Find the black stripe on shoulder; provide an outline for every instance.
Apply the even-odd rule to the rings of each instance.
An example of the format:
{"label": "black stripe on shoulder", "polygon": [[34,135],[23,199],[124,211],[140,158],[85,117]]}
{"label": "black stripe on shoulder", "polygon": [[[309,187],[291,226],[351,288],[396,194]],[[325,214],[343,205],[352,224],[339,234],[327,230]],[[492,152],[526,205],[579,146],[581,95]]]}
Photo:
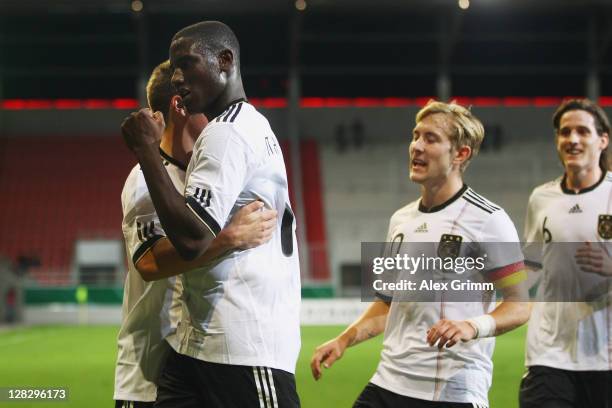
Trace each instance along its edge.
{"label": "black stripe on shoulder", "polygon": [[238,105],[237,103],[237,108],[233,115],[232,116],[230,120],[230,124],[231,122],[232,124],[238,115],[240,111],[243,104],[241,101]]}
{"label": "black stripe on shoulder", "polygon": [[220,114],[216,117],[214,121],[216,122],[220,122],[222,118],[226,115],[231,108],[231,106],[226,109]]}
{"label": "black stripe on shoulder", "polygon": [[207,227],[208,227],[215,237],[218,235],[221,230],[221,228],[211,215],[203,208],[193,196],[187,196],[186,199],[186,203],[194,212]]}
{"label": "black stripe on shoulder", "polygon": [[489,204],[484,200],[466,192],[466,195],[471,199],[477,202],[484,207],[485,207],[492,211],[496,211],[498,209]]}
{"label": "black stripe on shoulder", "polygon": [[495,210],[500,210],[501,208],[495,205],[485,198],[473,191],[473,190],[470,189],[465,193],[471,195],[469,196]]}
{"label": "black stripe on shoulder", "polygon": [[490,214],[494,213],[492,212],[494,211],[490,209],[477,202],[472,199],[468,198],[465,194],[462,198],[475,206]]}
{"label": "black stripe on shoulder", "polygon": [[227,111],[227,112],[223,117],[222,122],[227,122],[229,117],[230,117],[236,108],[236,105],[232,105]]}
{"label": "black stripe on shoulder", "polygon": [[135,265],[148,250],[153,247],[153,245],[160,239],[164,237],[161,235],[154,235],[148,239],[141,244],[134,253],[132,257],[133,264]]}

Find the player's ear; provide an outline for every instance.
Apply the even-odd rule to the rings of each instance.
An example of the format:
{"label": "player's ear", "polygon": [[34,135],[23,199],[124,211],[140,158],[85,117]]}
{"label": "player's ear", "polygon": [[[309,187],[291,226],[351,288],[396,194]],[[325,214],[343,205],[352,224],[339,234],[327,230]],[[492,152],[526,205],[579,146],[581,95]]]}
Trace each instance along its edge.
{"label": "player's ear", "polygon": [[183,103],[182,98],[178,95],[174,95],[171,99],[171,110],[175,112],[178,115],[182,117],[186,117],[187,113]]}
{"label": "player's ear", "polygon": [[218,55],[219,67],[222,72],[229,72],[233,66],[234,60],[234,56],[231,50],[227,49],[223,49]]}
{"label": "player's ear", "polygon": [[465,162],[470,159],[472,152],[472,151],[471,147],[465,145],[457,148],[455,154],[454,162],[457,164],[461,164]]}
{"label": "player's ear", "polygon": [[601,139],[600,143],[601,143],[602,150],[605,150],[609,145],[609,134],[607,133],[602,133],[600,137]]}

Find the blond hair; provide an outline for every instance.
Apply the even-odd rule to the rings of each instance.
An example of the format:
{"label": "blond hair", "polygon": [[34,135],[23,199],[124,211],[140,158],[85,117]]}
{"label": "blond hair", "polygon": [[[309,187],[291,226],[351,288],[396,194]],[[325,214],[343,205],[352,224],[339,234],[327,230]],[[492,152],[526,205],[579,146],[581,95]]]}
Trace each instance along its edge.
{"label": "blond hair", "polygon": [[416,114],[416,122],[417,124],[429,115],[440,113],[445,114],[448,119],[453,131],[448,137],[454,149],[459,149],[460,147],[467,146],[471,148],[471,153],[467,160],[461,164],[461,171],[464,171],[471,159],[477,155],[484,137],[484,128],[480,120],[473,115],[470,110],[454,102],[447,103],[431,100]]}

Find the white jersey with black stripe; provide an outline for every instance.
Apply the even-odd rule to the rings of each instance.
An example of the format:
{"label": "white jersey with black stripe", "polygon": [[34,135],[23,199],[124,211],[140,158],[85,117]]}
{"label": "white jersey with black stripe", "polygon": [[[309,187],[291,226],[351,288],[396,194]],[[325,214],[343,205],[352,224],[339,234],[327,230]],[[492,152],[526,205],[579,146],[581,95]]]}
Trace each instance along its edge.
{"label": "white jersey with black stripe", "polygon": [[[437,302],[420,302],[393,300],[393,293],[386,293],[380,298],[391,303],[385,331],[380,362],[371,382],[394,393],[423,400],[467,403],[488,406],[488,392],[492,379],[492,356],[495,338],[484,338],[441,349],[429,346],[426,340],[428,329],[441,319],[464,320],[490,312],[495,308],[493,293],[484,294],[481,302],[445,302],[442,295]],[[443,204],[430,209],[423,208],[418,200],[397,211],[390,220],[387,242],[401,243],[402,253],[410,253],[411,247],[422,248],[418,243],[434,242],[439,243],[451,236],[460,244],[458,256],[466,256],[468,251],[473,258],[487,253],[484,271],[473,277],[494,282],[522,273],[524,265],[517,232],[511,220],[503,209],[464,186],[456,195]],[[504,251],[488,251],[503,245]]]}
{"label": "white jersey with black stripe", "polygon": [[537,292],[538,302],[534,302],[528,328],[526,351],[526,366],[540,365],[567,370],[612,370],[612,310],[608,292],[607,303],[596,298],[588,302],[563,302],[545,301],[547,295],[557,293],[559,299],[572,300],[565,294],[557,291],[574,291],[580,287],[587,297],[591,286],[598,292],[610,281],[597,275],[581,272],[574,257],[575,249],[587,242],[600,248],[612,258],[612,172],[606,172],[595,185],[577,193],[566,189],[563,176],[534,189],[529,201],[525,227],[526,261],[533,269],[540,269],[541,277]]}
{"label": "white jersey with black stripe", "polygon": [[[154,401],[157,393],[155,383],[160,371],[160,365],[168,350],[165,340],[172,344],[176,342],[176,330],[182,311],[179,299],[182,292],[182,282],[176,277],[146,283],[141,277],[135,266],[139,259],[161,238],[165,236],[151,199],[142,171],[138,165],[133,168],[126,181],[121,196],[123,215],[122,229],[125,241],[128,261],[128,271],[125,282],[122,312],[122,324],[118,336],[118,355],[116,365],[114,399],[130,401]],[[183,166],[162,152],[166,168],[175,187],[182,192],[184,188],[185,170]]]}
{"label": "white jersey with black stripe", "polygon": [[255,248],[229,253],[210,266],[184,275],[185,304],[189,312],[189,320],[182,320],[179,331],[180,344],[176,351],[209,362],[239,365],[271,367],[293,373],[300,348],[299,319],[300,295],[300,275],[294,219],[289,200],[287,176],[281,149],[268,121],[251,105],[244,101],[237,101],[229,106],[225,112],[210,121],[196,142],[193,155],[188,167],[185,194],[187,205],[215,236],[241,207],[255,200],[262,200],[267,208],[278,210],[278,227],[269,242]]}

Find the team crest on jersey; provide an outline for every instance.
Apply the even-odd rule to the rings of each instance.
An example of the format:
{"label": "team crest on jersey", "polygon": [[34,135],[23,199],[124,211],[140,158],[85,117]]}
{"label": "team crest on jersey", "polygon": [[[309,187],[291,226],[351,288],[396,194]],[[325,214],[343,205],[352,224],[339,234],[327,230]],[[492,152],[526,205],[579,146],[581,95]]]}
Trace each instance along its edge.
{"label": "team crest on jersey", "polygon": [[601,238],[607,240],[612,239],[612,215],[608,214],[599,215],[598,224],[598,232]]}
{"label": "team crest on jersey", "polygon": [[441,258],[455,258],[459,255],[462,241],[462,237],[458,235],[447,234],[443,234],[441,237],[438,248],[438,256]]}

